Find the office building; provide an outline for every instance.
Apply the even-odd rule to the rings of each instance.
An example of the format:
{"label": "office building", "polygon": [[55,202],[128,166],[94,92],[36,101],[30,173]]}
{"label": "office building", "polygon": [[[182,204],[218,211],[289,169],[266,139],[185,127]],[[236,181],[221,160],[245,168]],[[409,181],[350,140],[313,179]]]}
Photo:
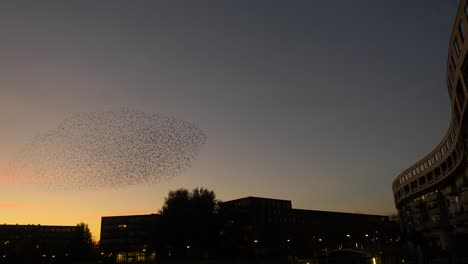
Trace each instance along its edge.
{"label": "office building", "polygon": [[155,214],[148,215],[113,216],[106,217],[102,217],[101,224],[101,231],[100,246],[102,258],[110,262],[124,263],[131,262],[154,262],[156,257],[156,250],[154,242],[155,234],[155,229],[158,225],[159,215]]}
{"label": "office building", "polygon": [[[450,125],[443,139],[431,152],[398,175],[392,185],[395,203],[399,213],[403,235],[411,247],[422,249],[422,254],[427,255],[437,251],[444,252],[456,251],[458,247],[462,247],[468,245],[468,180],[466,143],[468,139],[466,114],[468,78],[468,43],[466,34],[468,27],[468,11],[467,0],[462,0],[459,5],[449,43],[447,63],[447,85],[452,111]],[[420,100],[424,100],[423,93]]]}

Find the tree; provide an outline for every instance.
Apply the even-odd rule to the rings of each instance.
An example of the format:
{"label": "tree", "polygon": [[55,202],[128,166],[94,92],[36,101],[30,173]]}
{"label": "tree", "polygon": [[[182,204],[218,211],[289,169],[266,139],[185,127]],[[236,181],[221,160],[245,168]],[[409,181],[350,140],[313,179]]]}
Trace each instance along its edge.
{"label": "tree", "polygon": [[218,213],[219,203],[214,192],[204,188],[194,188],[191,192],[186,189],[179,189],[174,191],[170,191],[160,212],[162,220],[162,230],[161,234],[168,247],[172,250],[172,255],[176,254],[181,255],[189,252],[197,252],[201,254],[205,254],[216,245],[217,241],[218,227]]}
{"label": "tree", "polygon": [[77,260],[89,260],[95,258],[95,253],[96,255],[94,243],[92,239],[92,235],[90,231],[89,227],[86,223],[80,222],[82,223],[77,224],[77,228],[71,242],[71,249],[70,247],[71,254],[71,258]]}

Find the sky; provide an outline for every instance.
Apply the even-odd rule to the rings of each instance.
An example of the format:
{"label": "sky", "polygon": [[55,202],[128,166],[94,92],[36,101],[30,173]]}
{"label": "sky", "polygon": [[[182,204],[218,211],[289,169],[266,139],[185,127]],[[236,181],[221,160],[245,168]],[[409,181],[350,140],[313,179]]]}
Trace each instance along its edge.
{"label": "sky", "polygon": [[[292,200],[294,208],[376,214],[390,214],[396,211],[393,203],[391,183],[398,174],[431,151],[443,137],[450,122],[450,105],[446,85],[446,68],[448,45],[458,1],[437,0],[275,1],[115,1],[1,1],[0,9],[0,223],[74,225],[80,222],[88,222],[95,239],[99,240],[100,216],[155,213],[160,209],[169,190],[202,186],[214,190],[220,200],[255,196]],[[207,134],[207,141],[189,169],[173,179],[156,184],[146,184],[98,190],[54,191],[41,189],[33,183],[5,181],[4,168],[34,137],[55,128],[66,118],[77,113],[114,110],[123,107],[169,116],[195,124]]]}

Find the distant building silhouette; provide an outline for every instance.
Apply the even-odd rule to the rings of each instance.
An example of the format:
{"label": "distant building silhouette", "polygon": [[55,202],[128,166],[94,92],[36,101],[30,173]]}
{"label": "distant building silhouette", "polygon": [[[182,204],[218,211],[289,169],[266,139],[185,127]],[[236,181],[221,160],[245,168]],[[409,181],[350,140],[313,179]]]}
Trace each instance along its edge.
{"label": "distant building silhouette", "polygon": [[222,234],[230,239],[226,241],[234,241],[236,243],[225,245],[229,248],[246,249],[251,249],[251,253],[256,255],[261,254],[271,255],[278,254],[301,255],[306,256],[312,254],[316,256],[321,255],[333,250],[346,248],[362,250],[368,253],[377,253],[390,244],[397,244],[399,240],[399,233],[398,224],[389,220],[389,216],[333,212],[297,209],[293,209],[291,201],[254,197],[247,197],[222,203],[221,207],[222,217],[224,224]]}
{"label": "distant building silhouette", "polygon": [[[218,257],[253,258],[259,257],[304,256],[312,257],[327,254],[327,251],[351,249],[371,255],[392,245],[398,244],[399,227],[397,223],[389,221],[389,217],[385,216],[293,209],[291,201],[253,197],[247,197],[221,203],[219,215],[219,235],[216,252]],[[171,257],[171,253],[158,235],[158,230],[165,229],[157,214],[145,215],[103,217],[101,227],[101,245],[102,253],[108,260],[117,262],[134,261],[155,261],[154,256]],[[201,252],[198,248],[192,252]]]}
{"label": "distant building silhouette", "polygon": [[464,252],[468,243],[468,175],[467,150],[468,130],[466,114],[468,81],[468,41],[466,41],[468,26],[468,0],[461,0],[450,39],[447,66],[447,86],[451,102],[452,113],[451,122],[445,137],[433,151],[404,171],[395,179],[392,185],[395,203],[399,213],[403,235],[414,248],[419,248],[420,261],[424,261],[421,256],[428,256],[440,251],[440,253],[457,251]]}
{"label": "distant building silhouette", "polygon": [[81,229],[77,226],[54,226],[32,225],[5,225],[0,225],[0,244],[1,256],[3,259],[2,263],[14,263],[24,261],[45,261],[50,262],[51,258],[57,261],[64,261],[74,259],[74,254],[76,251],[72,248],[76,247],[77,238]]}

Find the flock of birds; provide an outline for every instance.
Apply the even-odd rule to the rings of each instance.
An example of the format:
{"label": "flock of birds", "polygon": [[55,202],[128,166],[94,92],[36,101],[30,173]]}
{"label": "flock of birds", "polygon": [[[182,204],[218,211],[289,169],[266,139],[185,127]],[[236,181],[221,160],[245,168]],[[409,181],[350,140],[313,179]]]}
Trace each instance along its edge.
{"label": "flock of birds", "polygon": [[206,134],[193,124],[173,118],[159,115],[125,109],[117,111],[98,112],[77,114],[65,120],[56,128],[43,135],[37,137],[23,150],[19,154],[14,164],[19,167],[18,171],[29,172],[28,177],[34,182],[43,183],[52,188],[71,189],[113,187],[133,185],[143,183],[153,183],[172,178],[190,167],[193,160],[206,141]]}

